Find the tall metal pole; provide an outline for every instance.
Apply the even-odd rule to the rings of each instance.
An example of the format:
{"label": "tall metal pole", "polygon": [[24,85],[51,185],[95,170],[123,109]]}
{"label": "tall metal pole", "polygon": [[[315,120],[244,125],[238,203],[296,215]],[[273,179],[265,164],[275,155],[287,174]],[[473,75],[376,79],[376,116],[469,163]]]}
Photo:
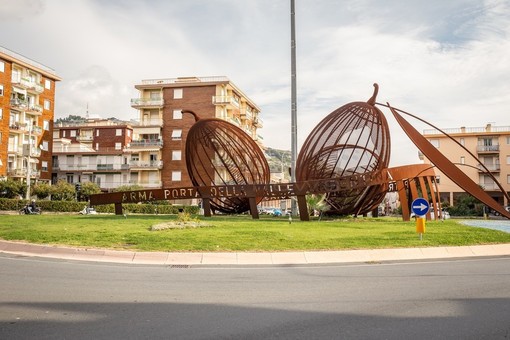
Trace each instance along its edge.
{"label": "tall metal pole", "polygon": [[[296,179],[296,170],[297,148],[297,101],[296,78],[296,48],[295,25],[295,0],[290,0],[291,4],[291,182],[295,183]],[[291,200],[291,205],[292,215],[297,215],[297,205],[295,200]]]}

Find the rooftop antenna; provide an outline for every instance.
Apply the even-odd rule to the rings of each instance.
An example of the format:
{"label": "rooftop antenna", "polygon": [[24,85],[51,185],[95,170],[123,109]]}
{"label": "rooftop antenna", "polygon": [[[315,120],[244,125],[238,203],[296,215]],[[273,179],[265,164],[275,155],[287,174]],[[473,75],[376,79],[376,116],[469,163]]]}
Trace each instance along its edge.
{"label": "rooftop antenna", "polygon": [[88,103],[87,101],[86,108],[86,118],[89,119],[89,113],[88,109],[89,109]]}

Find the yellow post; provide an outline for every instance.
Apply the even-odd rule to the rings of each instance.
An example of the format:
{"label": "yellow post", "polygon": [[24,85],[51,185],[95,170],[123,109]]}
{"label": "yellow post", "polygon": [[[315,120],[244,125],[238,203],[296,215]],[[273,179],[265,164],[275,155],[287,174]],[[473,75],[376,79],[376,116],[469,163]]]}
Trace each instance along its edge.
{"label": "yellow post", "polygon": [[426,219],[422,217],[418,217],[417,219],[416,217],[416,232],[420,234],[420,240],[422,240],[422,236],[425,232],[426,227],[425,224]]}

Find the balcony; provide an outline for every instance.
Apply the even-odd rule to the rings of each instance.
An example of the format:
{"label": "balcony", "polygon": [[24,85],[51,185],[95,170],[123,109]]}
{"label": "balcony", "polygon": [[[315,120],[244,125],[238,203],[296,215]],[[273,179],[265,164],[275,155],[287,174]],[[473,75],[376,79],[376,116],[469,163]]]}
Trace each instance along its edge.
{"label": "balcony", "polygon": [[477,148],[477,152],[480,153],[499,153],[499,145],[478,145]]}
{"label": "balcony", "polygon": [[[500,164],[492,164],[488,165],[484,164],[487,169],[491,172],[500,172]],[[487,172],[486,171],[482,166],[483,165],[478,165],[478,167],[479,171],[483,172]]]}
{"label": "balcony", "polygon": [[97,171],[97,167],[94,163],[93,165],[89,164],[65,164],[59,163],[55,168],[55,164],[53,167],[54,170],[65,171]]}
{"label": "balcony", "polygon": [[151,127],[155,126],[158,127],[162,127],[163,125],[163,120],[161,119],[145,119],[147,120],[143,120],[136,126],[145,127]]}
{"label": "balcony", "polygon": [[10,123],[9,128],[10,132],[14,132],[23,133],[26,131],[27,131],[26,126],[25,124],[22,124],[18,122],[15,122],[11,124]]}
{"label": "balcony", "polygon": [[482,189],[487,191],[488,190],[500,190],[496,183],[479,183],[479,185]]}
{"label": "balcony", "polygon": [[[12,169],[8,169],[7,174],[8,172],[8,176],[13,177],[26,177],[27,175],[27,169],[23,168],[18,169],[14,169],[10,168]],[[40,177],[40,171],[38,170],[31,169],[30,173],[30,177],[32,178],[36,178]]]}
{"label": "balcony", "polygon": [[10,102],[11,108],[22,110],[24,110],[28,108],[28,102],[25,100],[20,99],[18,98],[14,98],[16,99],[11,99]]}
{"label": "balcony", "polygon": [[253,119],[253,125],[258,128],[263,128],[263,120],[261,118],[257,117]]}
{"label": "balcony", "polygon": [[43,131],[41,127],[39,126],[37,126],[33,125],[31,129],[31,133],[36,136],[37,136],[41,135]]}
{"label": "balcony", "polygon": [[215,105],[230,105],[236,108],[240,108],[240,105],[239,100],[237,97],[233,96],[225,95],[227,96],[213,96],[212,99],[212,103]]}
{"label": "balcony", "polygon": [[164,104],[164,100],[161,98],[157,99],[147,98],[133,98],[135,99],[131,99],[131,107],[136,108],[162,108]]}
{"label": "balcony", "polygon": [[43,111],[43,107],[40,105],[34,104],[30,104],[27,109],[31,114],[36,115],[41,115]]}
{"label": "balcony", "polygon": [[97,170],[100,171],[115,170],[114,165],[115,164],[97,164]]}
{"label": "balcony", "polygon": [[93,136],[89,135],[79,135],[81,136],[77,136],[76,139],[78,141],[85,142],[89,142],[93,141]]}
{"label": "balcony", "polygon": [[163,145],[163,141],[159,139],[143,139],[141,140],[134,140],[130,142],[128,148],[131,149],[139,149],[141,150],[149,148],[152,149],[161,149]]}
{"label": "balcony", "polygon": [[156,161],[131,161],[129,165],[131,169],[140,169],[138,170],[149,169],[151,170],[156,169],[162,169],[163,167],[163,162],[160,160]]}
{"label": "balcony", "polygon": [[28,90],[39,94],[43,92],[44,91],[44,87],[42,85],[32,81],[30,79],[26,78],[22,78],[20,84]]}

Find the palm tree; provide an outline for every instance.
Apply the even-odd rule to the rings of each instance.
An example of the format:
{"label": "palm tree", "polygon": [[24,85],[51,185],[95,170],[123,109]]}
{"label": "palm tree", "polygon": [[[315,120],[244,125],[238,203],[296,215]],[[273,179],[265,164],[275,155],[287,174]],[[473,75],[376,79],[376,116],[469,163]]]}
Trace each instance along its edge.
{"label": "palm tree", "polygon": [[329,206],[325,199],[326,199],[326,194],[320,195],[312,194],[306,196],[306,200],[308,208],[310,215],[314,216],[314,214],[316,210],[319,214],[319,220],[321,219],[322,213],[328,210],[329,210]]}

